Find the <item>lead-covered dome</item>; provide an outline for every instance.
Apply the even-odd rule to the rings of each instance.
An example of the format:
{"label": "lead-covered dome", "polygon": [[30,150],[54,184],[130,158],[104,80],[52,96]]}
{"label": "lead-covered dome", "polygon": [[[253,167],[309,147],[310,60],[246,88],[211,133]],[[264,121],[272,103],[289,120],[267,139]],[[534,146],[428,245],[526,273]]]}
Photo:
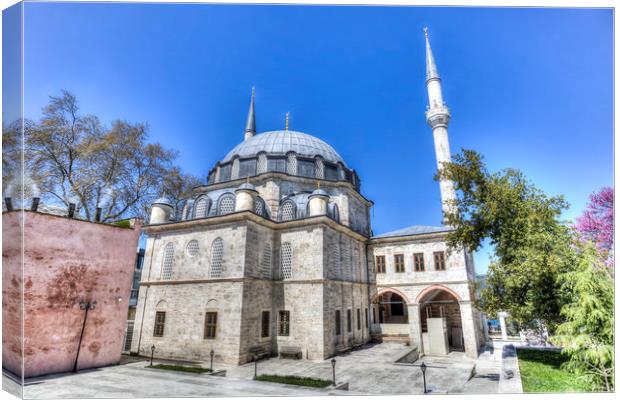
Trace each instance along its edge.
{"label": "lead-covered dome", "polygon": [[345,164],[343,159],[331,146],[320,139],[302,132],[287,130],[278,130],[258,134],[240,143],[227,154],[222,161],[223,164],[230,161],[237,156],[240,158],[254,157],[260,153],[284,155],[290,152],[293,152],[301,156],[311,157],[320,156],[326,161],[334,163],[341,163]]}

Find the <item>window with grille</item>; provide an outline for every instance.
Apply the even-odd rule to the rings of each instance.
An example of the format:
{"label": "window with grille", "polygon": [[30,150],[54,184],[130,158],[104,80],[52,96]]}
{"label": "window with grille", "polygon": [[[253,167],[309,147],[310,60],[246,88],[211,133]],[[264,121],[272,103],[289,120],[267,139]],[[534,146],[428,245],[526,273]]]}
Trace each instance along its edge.
{"label": "window with grille", "polygon": [[259,174],[267,172],[267,168],[268,162],[266,154],[262,153],[258,155],[257,166],[257,174]]}
{"label": "window with grille", "polygon": [[263,200],[261,198],[257,197],[254,201],[254,212],[259,215],[264,216],[265,214],[265,204]]}
{"label": "window with grille", "polygon": [[443,251],[434,253],[435,269],[438,270],[444,270],[446,269],[445,260],[445,254]]}
{"label": "window with grille", "polygon": [[153,335],[155,337],[163,337],[164,333],[165,321],[166,313],[162,311],[157,311],[155,317],[155,322],[154,326]]}
{"label": "window with grille", "polygon": [[361,312],[359,308],[356,311],[356,318],[357,326],[357,330],[360,330],[361,328]]}
{"label": "window with grille", "polygon": [[205,319],[205,325],[204,338],[207,339],[213,339],[216,337],[217,319],[217,312],[206,312]]}
{"label": "window with grille", "polygon": [[423,253],[416,253],[413,255],[414,259],[414,267],[415,271],[420,272],[421,272],[425,270],[424,263],[424,257]]}
{"label": "window with grille", "polygon": [[188,242],[186,252],[187,250],[187,254],[191,257],[195,257],[198,254],[199,250],[199,244],[197,240],[192,240]]}
{"label": "window with grille", "polygon": [[352,323],[351,318],[352,320],[352,314],[351,309],[348,309],[347,312],[347,332],[352,332]]}
{"label": "window with grille", "polygon": [[268,242],[263,249],[261,260],[260,268],[261,276],[266,279],[272,279],[272,250],[271,246]]}
{"label": "window with grille", "polygon": [[278,320],[278,335],[281,336],[289,336],[290,332],[290,312],[288,311],[279,311]]}
{"label": "window with grille", "polygon": [[396,272],[400,273],[405,271],[404,260],[404,255],[402,254],[395,254],[397,255],[394,255],[395,273]]}
{"label": "window with grille", "polygon": [[323,159],[319,157],[318,156],[315,160],[315,177],[319,179],[324,179],[324,166]]}
{"label": "window with grille", "polygon": [[344,276],[343,278],[346,280],[351,280],[352,278],[351,263],[350,256],[349,247],[348,243],[344,242],[341,246],[341,252],[343,272]]}
{"label": "window with grille", "polygon": [[262,311],[261,318],[261,336],[262,338],[271,336],[270,335],[270,312],[268,311]]}
{"label": "window with grille", "polygon": [[239,178],[239,159],[237,158],[236,157],[233,161],[232,165],[231,174],[231,179],[233,180]]}
{"label": "window with grille", "polygon": [[335,310],[335,327],[336,335],[340,335],[341,333],[341,315],[340,310]]}
{"label": "window with grille", "polygon": [[291,244],[287,242],[284,242],[281,247],[280,261],[281,267],[281,277],[284,281],[292,278],[292,271],[293,257]]}
{"label": "window with grille", "polygon": [[286,163],[286,173],[292,175],[296,175],[297,173],[297,158],[295,154],[296,153],[289,153],[287,154]]}
{"label": "window with grille", "polygon": [[223,215],[231,213],[234,211],[234,202],[235,204],[234,196],[231,194],[225,194],[220,197],[218,207],[218,215]]}
{"label": "window with grille", "polygon": [[337,204],[333,204],[332,213],[332,217],[336,222],[340,222],[340,218],[339,211]]}
{"label": "window with grille", "polygon": [[337,279],[344,279],[344,272],[342,269],[341,252],[340,245],[337,241],[332,244],[332,251],[333,263],[335,274]]}
{"label": "window with grille", "polygon": [[161,275],[161,279],[171,279],[173,271],[174,259],[174,246],[171,242],[165,245],[162,264]]}
{"label": "window with grille", "polygon": [[295,204],[291,201],[290,200],[284,202],[281,207],[281,221],[289,221],[294,219],[295,217]]}
{"label": "window with grille", "polygon": [[376,272],[379,273],[385,273],[386,269],[385,264],[385,256],[383,255],[378,255],[380,256],[376,256]]}
{"label": "window with grille", "polygon": [[222,273],[223,261],[223,240],[220,238],[216,238],[213,242],[211,248],[211,262],[209,276],[210,278],[214,278],[221,277]]}
{"label": "window with grille", "polygon": [[206,198],[202,197],[202,198],[198,199],[194,207],[194,218],[203,218],[207,216],[208,210],[208,201]]}

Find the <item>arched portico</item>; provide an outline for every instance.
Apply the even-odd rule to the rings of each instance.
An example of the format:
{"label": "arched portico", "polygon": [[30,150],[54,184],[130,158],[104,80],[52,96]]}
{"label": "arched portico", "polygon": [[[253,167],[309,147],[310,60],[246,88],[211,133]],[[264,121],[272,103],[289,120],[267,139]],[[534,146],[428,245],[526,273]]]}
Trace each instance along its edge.
{"label": "arched portico", "polygon": [[372,302],[371,329],[371,333],[378,334],[385,338],[401,338],[408,341],[409,333],[408,299],[404,294],[395,289],[381,289],[373,298]]}
{"label": "arched portico", "polygon": [[432,354],[444,352],[440,348],[443,340],[437,336],[445,335],[447,342],[447,351],[464,351],[463,330],[463,326],[461,316],[461,311],[459,302],[460,298],[455,292],[441,285],[433,285],[422,291],[417,297],[420,314],[420,328],[424,345],[424,352]]}

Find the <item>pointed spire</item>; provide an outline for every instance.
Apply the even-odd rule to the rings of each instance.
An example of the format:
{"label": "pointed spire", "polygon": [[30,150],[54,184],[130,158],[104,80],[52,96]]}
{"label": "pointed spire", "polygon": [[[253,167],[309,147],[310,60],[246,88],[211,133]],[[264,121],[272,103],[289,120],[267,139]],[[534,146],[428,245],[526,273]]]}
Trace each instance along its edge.
{"label": "pointed spire", "polygon": [[433,79],[438,79],[440,78],[430,45],[428,34],[428,28],[425,26],[424,30],[426,42],[426,81]]}
{"label": "pointed spire", "polygon": [[246,125],[244,137],[246,140],[252,137],[256,134],[255,114],[254,107],[255,89],[256,88],[252,87],[252,92],[249,110]]}

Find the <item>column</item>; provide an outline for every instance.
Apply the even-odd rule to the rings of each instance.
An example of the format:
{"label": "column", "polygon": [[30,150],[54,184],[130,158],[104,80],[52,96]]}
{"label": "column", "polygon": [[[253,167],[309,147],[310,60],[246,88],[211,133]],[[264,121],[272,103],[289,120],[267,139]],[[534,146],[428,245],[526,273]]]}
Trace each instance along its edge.
{"label": "column", "polygon": [[408,305],[409,329],[410,343],[412,347],[417,347],[419,355],[423,354],[423,349],[422,336],[419,304],[408,304]]}
{"label": "column", "polygon": [[478,358],[478,342],[477,333],[475,325],[474,314],[471,302],[467,301],[468,302],[460,302],[459,304],[461,316],[461,321],[466,355],[471,358]]}

